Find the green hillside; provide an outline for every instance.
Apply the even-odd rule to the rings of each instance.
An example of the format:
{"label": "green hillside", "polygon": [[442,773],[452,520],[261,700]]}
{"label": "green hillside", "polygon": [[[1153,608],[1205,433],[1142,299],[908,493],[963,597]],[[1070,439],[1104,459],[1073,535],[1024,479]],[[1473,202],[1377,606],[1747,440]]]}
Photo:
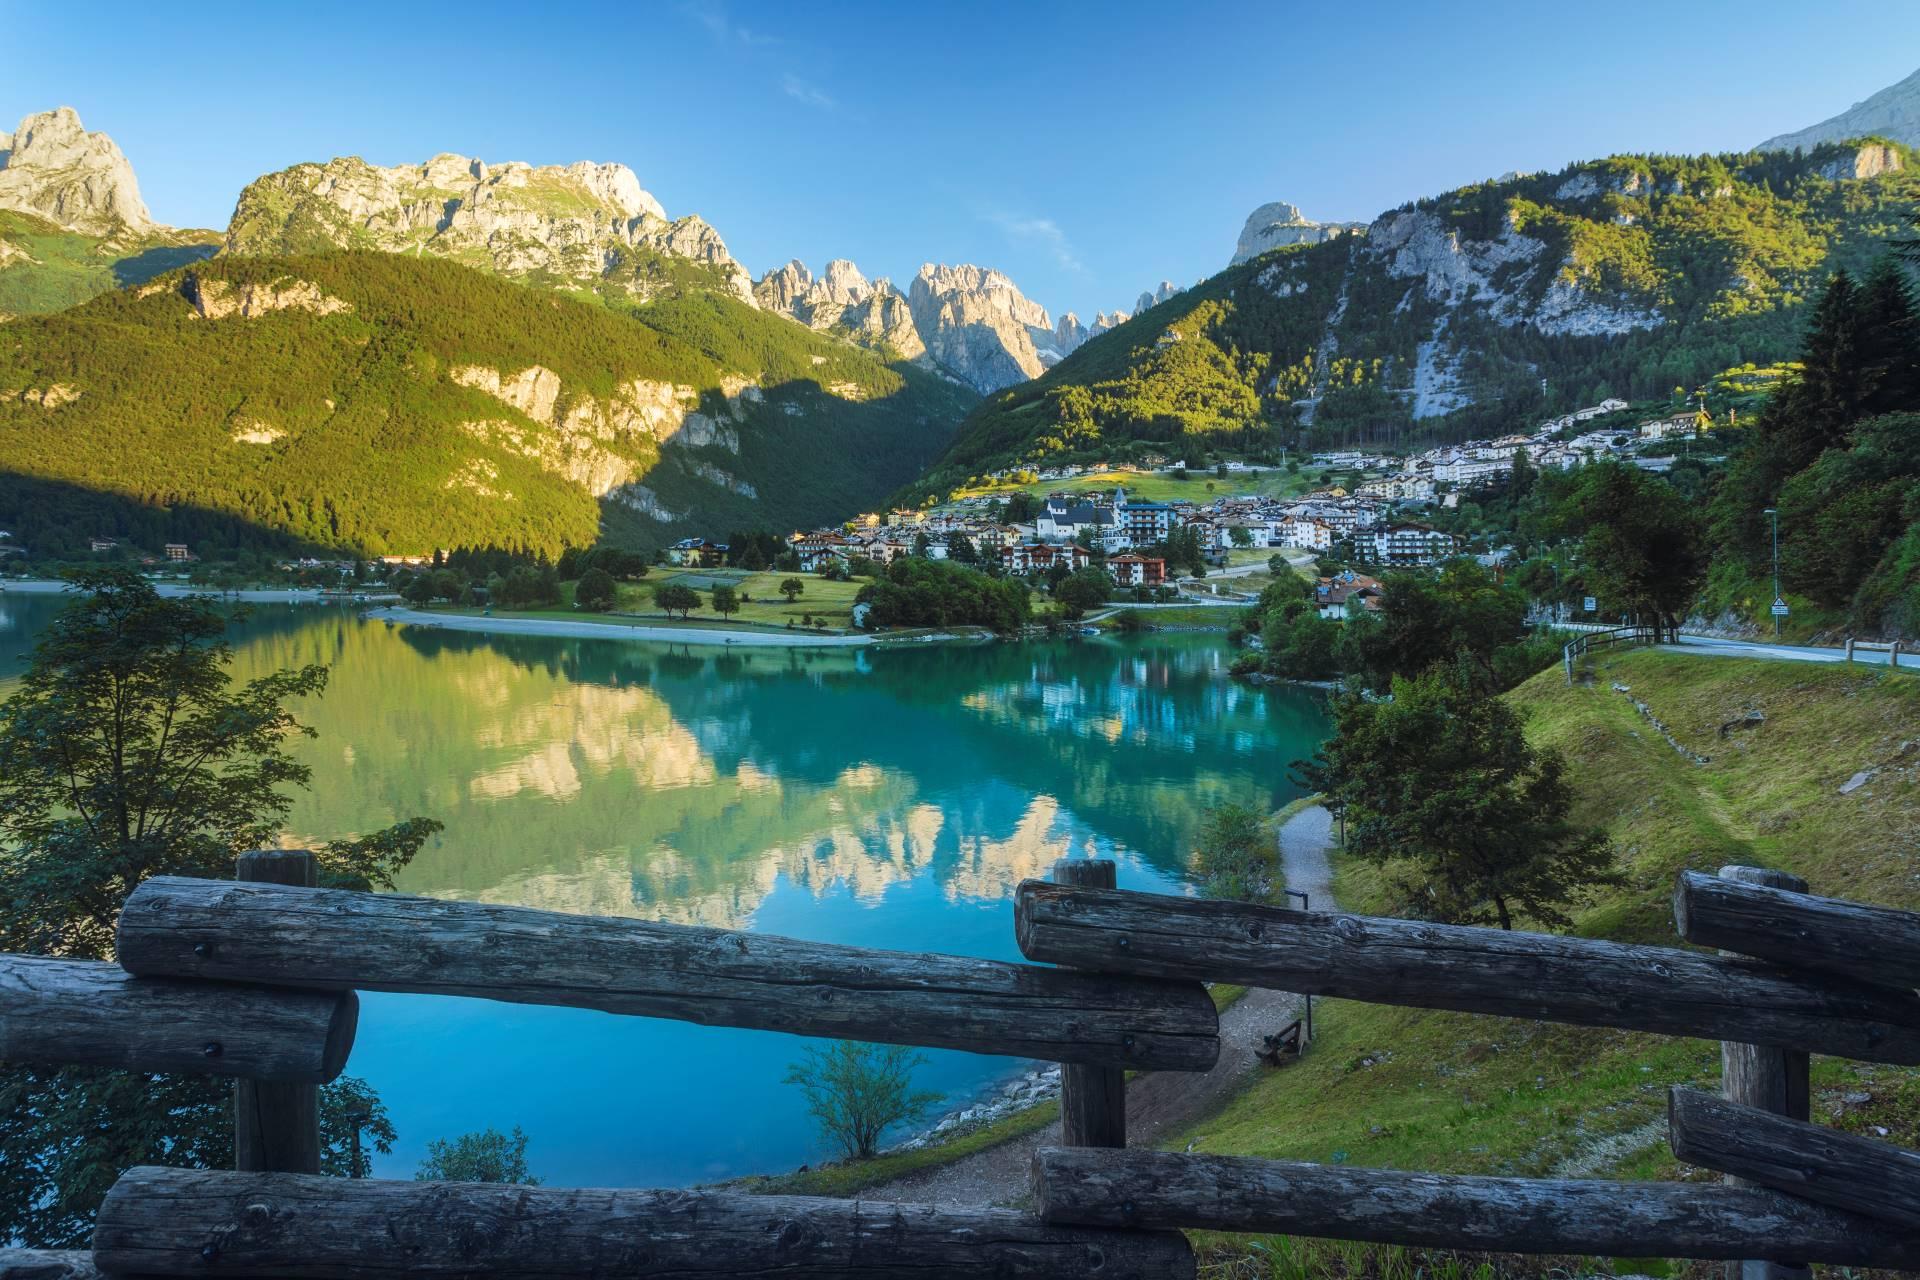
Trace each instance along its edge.
{"label": "green hillside", "polygon": [[379,555],[481,543],[553,553],[606,535],[642,549],[738,527],[782,527],[842,518],[906,482],[945,445],[973,397],[947,382],[707,292],[624,311],[516,284],[446,261],[344,251],[311,257],[217,259],[54,315],[24,317],[0,327],[0,526],[39,551],[111,533],[144,542],[303,542]]}
{"label": "green hillside", "polygon": [[1660,398],[1745,362],[1768,366],[1796,350],[1808,301],[1837,267],[1865,275],[1920,197],[1915,151],[1895,144],[1828,145],[1805,155],[1623,156],[1468,187],[1385,214],[1365,236],[1282,250],[1223,272],[1090,342],[1035,381],[990,396],[917,491],[951,488],[982,472],[1017,462],[1124,457],[1133,452],[1401,441],[1412,436],[1461,437],[1503,431],[1607,397]]}
{"label": "green hillside", "polygon": [[74,233],[30,213],[0,209],[0,317],[50,312],[72,306],[114,289],[144,283],[157,275],[210,256],[218,246],[218,236],[211,232],[180,231],[129,241],[124,238],[105,239]]}
{"label": "green hillside", "polygon": [[[1676,946],[1669,899],[1677,872],[1738,863],[1782,868],[1805,876],[1815,891],[1908,908],[1920,906],[1910,855],[1920,834],[1920,679],[1875,669],[1760,662],[1640,651],[1595,663],[1589,679],[1569,688],[1557,666],[1507,696],[1530,714],[1529,737],[1575,760],[1576,819],[1608,830],[1628,877],[1625,886],[1601,891],[1578,916],[1575,933]],[[1264,1074],[1220,1113],[1168,1142],[1197,1150],[1444,1172],[1637,1178],[1685,1176],[1665,1147],[1665,1090],[1679,1081],[1717,1089],[1720,1055],[1710,1042],[1329,1000],[1316,1002],[1316,1045],[1299,1065]],[[1815,1057],[1815,1119],[1910,1146],[1920,1143],[1920,1071]],[[1266,1241],[1256,1253],[1241,1239],[1208,1240],[1218,1275],[1351,1276],[1396,1274],[1382,1257],[1399,1251],[1301,1241]],[[1346,910],[1379,910],[1383,899],[1366,868],[1336,861],[1337,891]],[[1501,1264],[1501,1275],[1607,1274],[1579,1259],[1513,1259]],[[1705,765],[1684,759],[1614,685],[1627,685]],[[1643,1261],[1619,1270],[1672,1276],[1684,1267]],[[1719,728],[1757,708],[1766,719],[1722,735]],[[1843,795],[1838,788],[1859,770],[1877,770],[1867,784]],[[1251,1254],[1259,1270],[1235,1270]],[[1718,1265],[1684,1274],[1719,1275]]]}

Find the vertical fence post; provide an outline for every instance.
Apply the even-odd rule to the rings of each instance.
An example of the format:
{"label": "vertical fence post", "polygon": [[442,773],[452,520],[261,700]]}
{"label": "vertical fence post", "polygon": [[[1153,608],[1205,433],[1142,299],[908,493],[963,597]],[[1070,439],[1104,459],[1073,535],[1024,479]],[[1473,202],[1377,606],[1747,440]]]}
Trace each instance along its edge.
{"label": "vertical fence post", "polygon": [[[320,1168],[318,1085],[237,1080],[234,1091],[236,1168],[241,1171],[319,1174]],[[266,850],[244,854],[236,859],[236,879],[308,887],[317,885],[317,870],[313,852],[305,850]]]}
{"label": "vertical fence post", "polygon": [[[1124,1148],[1126,1144],[1125,1074],[1124,1069],[1062,1064],[1061,1075],[1062,1143],[1068,1146]],[[1110,860],[1063,858],[1053,863],[1052,878],[1056,883],[1095,888],[1116,887],[1116,864]]]}
{"label": "vertical fence post", "polygon": [[1848,635],[1845,640],[1844,649],[1844,659],[1846,663],[1852,664],[1854,660],[1855,640],[1854,636]]}
{"label": "vertical fence post", "polygon": [[[1729,1100],[1804,1121],[1809,1119],[1810,1093],[1808,1053],[1722,1041],[1723,1096]],[[1812,1273],[1805,1266],[1753,1260],[1727,1262],[1724,1280],[1806,1280]],[[1742,866],[1724,866],[1719,871],[1719,878],[1801,893],[1809,891],[1807,881],[1782,871]],[[1726,1182],[1736,1185],[1756,1185],[1728,1175]]]}

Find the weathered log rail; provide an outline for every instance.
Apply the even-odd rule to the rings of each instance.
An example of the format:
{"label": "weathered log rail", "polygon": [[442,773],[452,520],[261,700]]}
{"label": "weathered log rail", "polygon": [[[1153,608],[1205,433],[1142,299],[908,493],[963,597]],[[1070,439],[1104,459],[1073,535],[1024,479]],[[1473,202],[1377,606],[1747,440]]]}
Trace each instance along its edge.
{"label": "weathered log rail", "polygon": [[1133,1150],[1047,1148],[1034,1156],[1034,1193],[1040,1219],[1050,1224],[1268,1232],[1405,1245],[1506,1252],[1633,1257],[1806,1260],[1901,1269],[1920,1268],[1920,1237],[1906,1230],[1770,1191],[1716,1185],[1444,1175],[1234,1157]]}
{"label": "weathered log rail", "polygon": [[1597,649],[1626,645],[1661,642],[1661,634],[1658,628],[1637,624],[1627,626],[1578,634],[1563,647],[1563,664],[1566,678],[1569,685],[1573,682],[1578,659]]}
{"label": "weathered log rail", "polygon": [[[0,1058],[236,1075],[241,1173],[135,1168],[113,1188],[90,1255],[0,1252],[0,1280],[132,1274],[352,1279],[418,1274],[559,1277],[631,1272],[652,1276],[1191,1277],[1195,1263],[1179,1228],[1277,1232],[1449,1249],[1732,1259],[1744,1277],[1794,1277],[1807,1262],[1920,1269],[1920,1154],[1806,1124],[1806,1051],[1920,1063],[1920,916],[1807,895],[1796,877],[1744,867],[1681,877],[1674,904],[1681,935],[1722,954],[1119,892],[1106,865],[1065,865],[1016,891],[1016,936],[1024,956],[1062,968],[842,947],[751,934],[436,900],[318,890],[299,854],[243,859],[241,883],[155,878],[131,895],[119,927],[119,966],[0,956]],[[1037,1214],[700,1191],[581,1190],[319,1178],[312,1085],[338,1074],[352,1041],[356,988],[450,994],[1062,1061],[1066,1146],[1039,1151],[1033,1168]],[[1669,1133],[1676,1155],[1727,1175],[1724,1183],[1626,1183],[1444,1175],[1125,1149],[1125,1069],[1205,1069],[1218,1054],[1218,1024],[1203,979],[1406,1005],[1722,1039],[1724,1100],[1675,1090]]]}
{"label": "weathered log rail", "polygon": [[514,1280],[631,1275],[670,1280],[744,1275],[793,1278],[890,1277],[942,1280],[989,1276],[1009,1280],[1190,1280],[1196,1270],[1188,1242],[1177,1233],[1055,1227],[1014,1211],[705,1191],[560,1189],[474,1183],[410,1182],[137,1167],[119,1178],[100,1210],[94,1244],[95,1263],[109,1274],[362,1280],[430,1275],[482,1275]]}
{"label": "weathered log rail", "polygon": [[1506,1016],[1804,1049],[1869,1061],[1920,1064],[1920,998],[1911,992],[1746,960],[1683,950],[1588,939],[1086,888],[1027,881],[1016,890],[1016,936],[1027,958],[1145,976],[1215,981],[1397,1005]]}
{"label": "weathered log rail", "polygon": [[155,877],[134,890],[121,915],[115,946],[122,966],[136,975],[241,981],[301,988],[429,993],[555,1005],[810,1035],[929,1046],[1108,1067],[1204,1071],[1218,1058],[1218,1019],[1210,998],[1197,983],[1114,976],[952,956],[883,951],[711,928],[573,915],[508,906],[266,884]]}
{"label": "weathered log rail", "polygon": [[321,1083],[337,1077],[347,1060],[357,1024],[357,999],[352,992],[316,992],[135,977],[112,963],[0,954],[0,1061],[241,1077],[270,1081]]}

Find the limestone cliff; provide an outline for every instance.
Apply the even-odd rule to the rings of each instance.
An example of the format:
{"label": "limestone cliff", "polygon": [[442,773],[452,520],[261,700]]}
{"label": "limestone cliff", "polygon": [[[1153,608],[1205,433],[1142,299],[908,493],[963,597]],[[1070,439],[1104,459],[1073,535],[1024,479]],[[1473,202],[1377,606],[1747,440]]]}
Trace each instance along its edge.
{"label": "limestone cliff", "polygon": [[124,235],[141,238],[158,230],[141,198],[133,169],[117,145],[106,134],[86,131],[74,109],[64,106],[51,111],[26,116],[12,135],[0,134],[0,207],[37,215],[66,230],[92,236]]}
{"label": "limestone cliff", "polygon": [[1039,376],[1059,355],[1044,360],[1039,347],[1046,344],[1051,354],[1054,330],[1046,309],[1024,297],[1010,279],[1000,272],[969,265],[956,266],[923,264],[909,290],[909,309],[930,361],[984,394]]}
{"label": "limestone cliff", "polygon": [[1273,202],[1261,206],[1250,214],[1241,232],[1229,265],[1237,265],[1276,249],[1293,245],[1319,243],[1345,235],[1365,231],[1364,223],[1321,223],[1305,218],[1297,206],[1283,202]]}
{"label": "limestone cliff", "polygon": [[836,333],[872,347],[885,347],[902,358],[913,359],[923,356],[926,347],[915,328],[906,297],[885,278],[869,282],[854,263],[843,258],[829,261],[823,275],[816,280],[805,265],[796,259],[763,277],[754,287],[755,302],[764,309],[785,315],[818,331]]}
{"label": "limestone cliff", "polygon": [[1777,136],[1758,144],[1758,150],[1809,150],[1820,144],[1870,137],[1886,138],[1910,146],[1920,146],[1920,70],[1827,120],[1798,131]]}
{"label": "limestone cliff", "polygon": [[1044,307],[1027,299],[1003,273],[974,266],[924,265],[904,295],[885,278],[869,281],[852,262],[836,258],[817,278],[797,259],[763,276],[753,289],[760,307],[789,317],[813,329],[893,352],[987,393],[1038,375],[1091,336],[1070,314],[1055,326]]}
{"label": "limestone cliff", "polygon": [[496,164],[444,153],[420,165],[381,168],[354,157],[302,164],[258,179],[242,191],[227,233],[225,252],[252,255],[298,253],[340,248],[429,253],[529,282],[591,287],[642,301],[678,284],[697,283],[717,287],[752,305],[752,282],[714,229],[696,215],[670,221],[660,204],[625,165],[591,163],[538,167],[516,162]]}
{"label": "limestone cliff", "polygon": [[121,150],[105,133],[87,132],[71,107],[26,116],[12,134],[0,133],[0,317],[64,309],[122,285],[143,283],[156,275],[212,254],[217,233],[173,228],[154,222],[140,196],[133,169]]}

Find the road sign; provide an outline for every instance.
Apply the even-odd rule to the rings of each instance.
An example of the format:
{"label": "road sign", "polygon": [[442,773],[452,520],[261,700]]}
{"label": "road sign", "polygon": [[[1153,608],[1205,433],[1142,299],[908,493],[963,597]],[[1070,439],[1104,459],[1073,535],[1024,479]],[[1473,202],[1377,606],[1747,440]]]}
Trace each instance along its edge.
{"label": "road sign", "polygon": [[1584,611],[1591,613],[1597,611],[1597,601],[1595,597],[1589,596],[1584,598]]}
{"label": "road sign", "polygon": [[1785,617],[1789,615],[1789,607],[1783,599],[1777,598],[1773,603],[1771,607],[1771,612],[1774,617]]}

